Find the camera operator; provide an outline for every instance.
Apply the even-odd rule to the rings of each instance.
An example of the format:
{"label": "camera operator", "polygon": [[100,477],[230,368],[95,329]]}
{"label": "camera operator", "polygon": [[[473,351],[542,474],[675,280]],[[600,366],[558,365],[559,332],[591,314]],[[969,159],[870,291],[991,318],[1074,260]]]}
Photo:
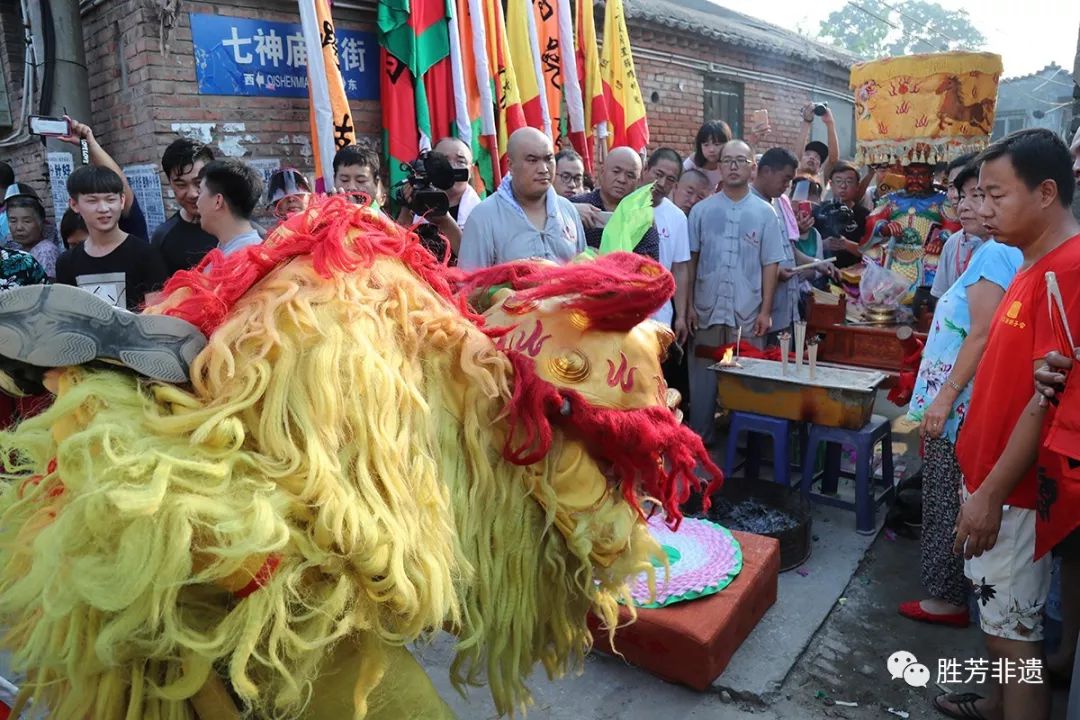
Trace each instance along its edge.
{"label": "camera operator", "polygon": [[[464,162],[460,153],[456,164],[444,153],[434,150],[424,152],[414,161],[407,166],[408,178],[394,187],[394,201],[401,207],[396,222],[405,227],[415,227],[424,246],[440,259],[445,258],[448,245],[452,259],[459,253],[463,222],[479,202],[466,201],[467,192],[459,187],[464,184],[469,192],[475,193],[469,185],[469,166],[460,167]],[[447,148],[451,143],[443,141],[438,144]],[[457,205],[451,205],[453,195],[457,200]]]}
{"label": "camera operator", "polygon": [[839,268],[849,267],[860,262],[861,255],[860,246],[864,235],[869,211],[860,201],[864,187],[857,168],[851,162],[839,161],[830,168],[829,181],[832,187],[834,199],[818,206],[814,212],[814,225],[823,238],[827,251],[837,257],[835,265]]}
{"label": "camera operator", "polygon": [[[833,115],[826,102],[816,103],[811,102],[802,107],[802,126],[797,148],[802,148],[802,152],[797,170],[797,175],[810,175],[824,185],[823,178],[829,178],[832,167],[839,159],[839,141]],[[809,141],[812,126],[815,117],[820,117],[826,128],[828,144],[817,141]]]}

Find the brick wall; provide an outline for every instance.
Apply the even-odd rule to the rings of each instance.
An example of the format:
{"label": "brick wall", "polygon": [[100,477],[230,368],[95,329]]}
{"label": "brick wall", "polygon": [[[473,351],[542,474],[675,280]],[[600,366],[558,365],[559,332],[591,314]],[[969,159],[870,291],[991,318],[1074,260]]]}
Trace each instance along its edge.
{"label": "brick wall", "polygon": [[[307,99],[209,96],[198,94],[189,17],[189,13],[207,13],[299,23],[295,0],[270,0],[184,1],[166,56],[159,52],[160,21],[151,3],[108,0],[82,18],[92,109],[91,124],[99,141],[120,165],[159,164],[162,150],[181,133],[207,137],[222,154],[246,158],[276,158],[284,166],[296,167],[310,174],[313,167]],[[32,141],[16,148],[0,148],[0,158],[12,157],[20,179],[39,178],[35,184],[44,199],[49,195],[44,185],[45,157],[39,141]],[[380,107],[375,101],[351,102],[359,136],[375,142],[381,134]],[[374,32],[373,15],[338,8],[334,15],[339,27]],[[167,213],[175,210],[165,176],[160,173]],[[10,24],[6,11],[3,17],[5,32]],[[4,47],[5,62],[12,53]]]}
{"label": "brick wall", "polygon": [[[769,146],[795,147],[801,128],[800,108],[807,103],[833,93],[849,98],[848,69],[825,63],[809,64],[770,55],[747,48],[723,44],[694,36],[679,35],[660,28],[639,26],[630,19],[629,31],[636,54],[636,69],[648,115],[652,147],[669,146],[685,154],[693,151],[693,141],[704,115],[704,85],[707,76],[712,75],[743,84],[745,125],[749,125],[751,112],[758,109],[768,110],[772,132],[763,144]],[[839,98],[829,98],[831,106],[837,114],[848,110]],[[739,71],[735,77],[729,73],[732,69]],[[790,81],[812,87],[800,87]],[[777,81],[767,76],[784,79]]]}
{"label": "brick wall", "polygon": [[[158,164],[164,147],[182,132],[203,135],[225,153],[246,158],[278,158],[283,165],[312,170],[307,98],[244,98],[198,95],[189,20],[189,13],[213,13],[298,23],[295,0],[185,0],[166,56],[159,52],[159,19],[151,0],[107,0],[83,18],[92,112],[91,123],[99,140],[121,165]],[[630,19],[630,36],[637,52],[637,73],[649,115],[653,146],[669,145],[685,153],[692,149],[693,138],[704,117],[704,81],[711,73],[743,84],[745,119],[757,108],[768,109],[773,130],[768,145],[794,146],[800,129],[799,108],[822,91],[848,96],[846,69],[824,63],[813,65],[654,26],[644,26]],[[21,32],[16,3],[0,2],[0,61],[4,62],[13,87],[21,87]],[[45,153],[39,140],[31,140],[16,148],[0,148],[0,159],[11,160],[20,179],[32,183],[47,200]],[[376,143],[381,133],[379,102],[352,102],[358,133]],[[374,31],[374,12],[335,8],[338,27]],[[165,177],[161,176],[167,212],[174,210]],[[12,92],[9,99],[13,111],[18,108],[19,94]]]}
{"label": "brick wall", "polygon": [[[23,91],[25,48],[22,16],[19,2],[2,2],[0,6],[0,61],[4,67],[4,75],[8,81],[7,99],[13,123],[19,124],[18,116],[22,107]],[[0,147],[0,158],[12,166],[19,181],[31,184],[42,198],[48,197],[48,188],[44,146],[39,139],[34,139],[16,146]]]}

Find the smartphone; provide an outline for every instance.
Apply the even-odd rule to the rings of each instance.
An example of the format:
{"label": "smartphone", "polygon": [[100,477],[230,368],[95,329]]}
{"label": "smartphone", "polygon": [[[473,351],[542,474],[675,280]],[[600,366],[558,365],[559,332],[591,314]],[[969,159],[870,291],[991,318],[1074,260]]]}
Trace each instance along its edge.
{"label": "smartphone", "polygon": [[67,119],[60,117],[37,116],[33,115],[28,118],[30,133],[35,135],[49,137],[62,137],[70,134],[70,125]]}
{"label": "smartphone", "polygon": [[759,109],[754,111],[753,112],[751,117],[752,127],[756,128],[761,127],[768,127],[769,124],[768,109]]}

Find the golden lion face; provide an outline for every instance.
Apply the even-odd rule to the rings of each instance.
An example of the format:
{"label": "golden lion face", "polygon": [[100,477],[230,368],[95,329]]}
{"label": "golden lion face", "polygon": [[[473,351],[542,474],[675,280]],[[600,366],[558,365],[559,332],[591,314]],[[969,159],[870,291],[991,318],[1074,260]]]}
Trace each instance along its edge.
{"label": "golden lion face", "polygon": [[560,298],[520,302],[508,288],[495,293],[494,304],[483,316],[489,326],[515,328],[499,339],[499,349],[516,351],[532,359],[541,378],[558,387],[577,391],[590,402],[601,407],[630,410],[658,406],[672,406],[670,394],[662,372],[661,363],[675,337],[667,327],[648,319],[626,332],[600,331],[590,329],[588,316],[578,310],[566,312]]}

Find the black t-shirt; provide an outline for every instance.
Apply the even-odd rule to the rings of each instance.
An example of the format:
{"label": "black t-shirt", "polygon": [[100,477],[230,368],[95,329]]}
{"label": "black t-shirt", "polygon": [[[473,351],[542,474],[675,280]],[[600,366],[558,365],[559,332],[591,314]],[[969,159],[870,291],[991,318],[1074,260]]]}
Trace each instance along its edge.
{"label": "black t-shirt", "polygon": [[[652,258],[659,261],[659,250],[660,238],[655,224],[648,228],[633,250],[634,253]],[[598,188],[587,193],[570,198],[570,202],[576,204],[586,204],[591,205],[601,210],[606,211]],[[600,249],[604,228],[585,228],[585,234],[586,242],[589,247]]]}
{"label": "black t-shirt", "polygon": [[216,238],[203,230],[198,224],[184,221],[178,212],[156,228],[151,238],[151,245],[159,251],[170,276],[179,270],[192,269],[219,243]]}
{"label": "black t-shirt", "polygon": [[77,245],[61,255],[56,262],[57,275],[56,282],[83,288],[117,306],[135,310],[142,308],[147,293],[160,289],[168,278],[169,274],[160,253],[143,239],[130,235],[104,257],[94,257],[87,254],[84,244]]}

